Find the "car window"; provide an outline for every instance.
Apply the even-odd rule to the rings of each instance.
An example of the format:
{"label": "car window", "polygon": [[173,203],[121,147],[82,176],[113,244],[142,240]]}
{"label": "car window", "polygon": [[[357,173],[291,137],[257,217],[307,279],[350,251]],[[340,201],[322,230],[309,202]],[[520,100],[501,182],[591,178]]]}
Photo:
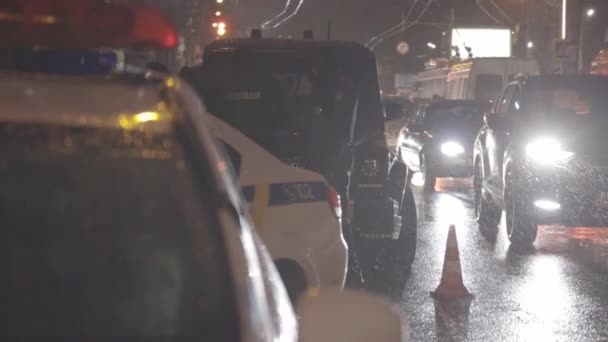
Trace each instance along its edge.
{"label": "car window", "polygon": [[506,89],[503,96],[502,97],[497,105],[497,110],[495,110],[499,113],[508,113],[510,108],[512,99],[516,90],[518,86],[516,85],[509,85]]}
{"label": "car window", "polygon": [[[104,337],[105,341],[152,338],[170,341],[196,336],[210,340],[233,340],[238,338],[237,325],[225,322],[235,322],[237,317],[222,237],[212,209],[217,200],[206,189],[212,188],[196,180],[175,138],[169,135],[109,129],[91,129],[41,125],[0,123],[0,206],[3,235],[0,245],[3,280],[0,285],[1,315],[3,321],[1,335],[12,340],[50,338],[65,341],[80,341],[92,337]],[[211,179],[203,174],[197,174],[198,179]]]}
{"label": "car window", "polygon": [[509,104],[509,108],[508,109],[509,113],[516,113],[520,112],[522,107],[521,92],[521,87],[517,85],[514,89],[511,100]]}
{"label": "car window", "polygon": [[478,103],[476,102],[464,102],[456,101],[454,102],[436,103],[429,106],[426,111],[424,126],[428,130],[433,131],[437,129],[450,129],[458,127],[464,130],[466,127],[477,128],[481,126],[483,115],[489,106],[489,102]]}
{"label": "car window", "polygon": [[427,105],[419,105],[414,118],[409,124],[408,122],[408,127],[413,128],[422,126],[424,122],[424,118],[426,111]]}

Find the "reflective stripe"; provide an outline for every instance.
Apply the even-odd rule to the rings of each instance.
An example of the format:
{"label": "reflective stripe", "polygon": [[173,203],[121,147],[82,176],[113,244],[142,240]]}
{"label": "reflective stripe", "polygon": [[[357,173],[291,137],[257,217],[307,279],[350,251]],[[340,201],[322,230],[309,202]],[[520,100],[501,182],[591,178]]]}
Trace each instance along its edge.
{"label": "reflective stripe", "polygon": [[[271,206],[275,206],[296,204],[316,202],[325,201],[327,198],[327,184],[324,182],[320,182],[300,182],[278,183],[270,184],[268,200],[264,204]],[[246,201],[251,202],[255,199],[257,204],[258,198],[257,193],[260,189],[255,186],[243,186],[242,191]]]}

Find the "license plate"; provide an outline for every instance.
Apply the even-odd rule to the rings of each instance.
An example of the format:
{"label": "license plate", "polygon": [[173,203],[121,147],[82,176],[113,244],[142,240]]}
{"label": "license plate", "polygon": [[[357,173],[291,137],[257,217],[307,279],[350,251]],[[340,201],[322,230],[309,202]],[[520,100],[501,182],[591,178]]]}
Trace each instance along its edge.
{"label": "license plate", "polygon": [[598,199],[598,203],[601,207],[602,206],[608,207],[608,192],[601,192]]}

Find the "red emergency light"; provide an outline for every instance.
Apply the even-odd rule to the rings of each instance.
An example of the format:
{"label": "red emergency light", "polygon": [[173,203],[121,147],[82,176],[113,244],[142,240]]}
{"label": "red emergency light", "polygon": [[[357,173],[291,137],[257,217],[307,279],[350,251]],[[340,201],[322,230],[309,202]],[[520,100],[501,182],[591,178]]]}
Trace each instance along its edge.
{"label": "red emergency light", "polygon": [[103,0],[1,0],[0,5],[0,45],[17,46],[33,46],[79,48],[128,48],[174,48],[177,44],[177,32],[175,27],[159,9],[135,5],[125,5],[109,3]]}

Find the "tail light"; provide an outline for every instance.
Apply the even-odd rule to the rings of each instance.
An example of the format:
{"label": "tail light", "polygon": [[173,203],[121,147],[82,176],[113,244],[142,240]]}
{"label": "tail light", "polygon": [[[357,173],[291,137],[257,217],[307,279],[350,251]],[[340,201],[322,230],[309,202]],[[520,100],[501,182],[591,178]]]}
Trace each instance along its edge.
{"label": "tail light", "polygon": [[334,188],[328,185],[327,188],[327,200],[331,211],[337,219],[341,219],[342,215],[342,211],[341,202],[340,196]]}
{"label": "tail light", "polygon": [[177,31],[175,27],[160,10],[143,6],[114,4],[103,0],[11,0],[8,5],[0,5],[0,27],[10,27],[14,29],[0,31],[0,40],[5,44],[21,46],[63,47],[80,48],[94,48],[105,47],[118,48],[127,47],[174,48],[177,44]]}

